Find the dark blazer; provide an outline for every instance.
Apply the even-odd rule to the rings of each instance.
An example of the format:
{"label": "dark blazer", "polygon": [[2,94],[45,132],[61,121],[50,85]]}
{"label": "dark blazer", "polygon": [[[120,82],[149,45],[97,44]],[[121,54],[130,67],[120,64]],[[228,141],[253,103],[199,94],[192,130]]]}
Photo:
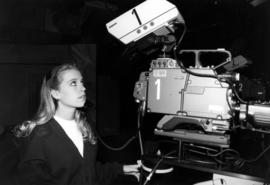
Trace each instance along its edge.
{"label": "dark blazer", "polygon": [[59,124],[52,118],[48,123],[38,126],[36,126],[25,142],[21,160],[19,164],[19,173],[20,181],[24,185],[98,185],[107,184],[119,174],[123,173],[122,165],[115,163],[109,163],[103,164],[96,162],[97,145],[93,145],[88,142],[84,142],[84,157],[81,156],[77,148],[73,143]]}

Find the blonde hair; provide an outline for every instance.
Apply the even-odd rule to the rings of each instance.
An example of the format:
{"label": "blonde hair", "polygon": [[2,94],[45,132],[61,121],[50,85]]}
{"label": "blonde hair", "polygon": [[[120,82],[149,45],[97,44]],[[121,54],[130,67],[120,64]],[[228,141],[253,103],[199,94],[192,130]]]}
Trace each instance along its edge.
{"label": "blonde hair", "polygon": [[[57,100],[53,98],[51,94],[51,90],[53,89],[57,90],[62,81],[62,76],[63,72],[70,70],[75,70],[80,71],[75,64],[64,64],[53,68],[50,74],[45,76],[42,83],[40,94],[40,102],[39,107],[33,119],[25,121],[22,124],[15,128],[15,135],[18,137],[25,137],[30,135],[33,130],[37,125],[41,125],[46,123],[53,118],[56,110],[57,104]],[[79,128],[82,133],[84,140],[90,141],[90,143],[94,144],[96,143],[96,139],[84,113],[76,108],[75,115],[75,120]]]}

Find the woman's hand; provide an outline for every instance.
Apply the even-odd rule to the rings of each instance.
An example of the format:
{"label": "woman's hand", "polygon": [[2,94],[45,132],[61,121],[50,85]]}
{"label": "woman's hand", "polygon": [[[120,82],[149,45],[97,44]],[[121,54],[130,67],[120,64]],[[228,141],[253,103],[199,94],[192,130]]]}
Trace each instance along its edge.
{"label": "woman's hand", "polygon": [[131,175],[135,176],[138,181],[139,181],[140,177],[140,174],[139,169],[141,166],[141,161],[139,160],[138,159],[137,164],[127,165],[123,165],[123,170],[125,175]]}

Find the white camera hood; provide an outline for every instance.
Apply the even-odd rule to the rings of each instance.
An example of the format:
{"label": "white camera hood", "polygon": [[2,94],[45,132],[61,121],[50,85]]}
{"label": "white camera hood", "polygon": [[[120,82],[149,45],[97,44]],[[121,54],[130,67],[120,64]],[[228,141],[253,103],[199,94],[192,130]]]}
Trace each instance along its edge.
{"label": "white camera hood", "polygon": [[133,8],[111,21],[106,24],[107,29],[109,33],[125,44],[128,44],[133,41],[136,41],[142,38],[151,33],[155,33],[157,35],[165,35],[169,33],[162,31],[162,28],[167,28],[167,30],[174,31],[172,27],[174,23],[184,23],[184,20],[175,5],[165,0],[147,0]]}

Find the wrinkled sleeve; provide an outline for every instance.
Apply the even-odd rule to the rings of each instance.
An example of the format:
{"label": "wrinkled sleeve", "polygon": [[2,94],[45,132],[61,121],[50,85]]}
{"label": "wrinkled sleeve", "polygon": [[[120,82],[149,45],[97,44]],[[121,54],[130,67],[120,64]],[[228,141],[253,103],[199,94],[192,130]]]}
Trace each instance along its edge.
{"label": "wrinkled sleeve", "polygon": [[18,166],[18,176],[22,185],[47,185],[51,184],[50,182],[51,176],[50,178],[49,170],[45,162],[45,152],[44,150],[42,138],[36,138],[32,141],[27,140],[24,144],[24,146],[23,150],[21,154],[21,159]]}
{"label": "wrinkled sleeve", "polygon": [[21,185],[51,185],[51,181],[50,180],[51,178],[46,167],[45,163],[41,160],[36,159],[32,159],[32,160],[25,161],[20,164],[19,169],[19,176]]}
{"label": "wrinkled sleeve", "polygon": [[116,162],[110,163],[102,163],[97,161],[96,164],[96,176],[98,181],[100,185],[107,185],[111,183],[118,175],[124,174],[123,169],[123,165],[120,164]]}

